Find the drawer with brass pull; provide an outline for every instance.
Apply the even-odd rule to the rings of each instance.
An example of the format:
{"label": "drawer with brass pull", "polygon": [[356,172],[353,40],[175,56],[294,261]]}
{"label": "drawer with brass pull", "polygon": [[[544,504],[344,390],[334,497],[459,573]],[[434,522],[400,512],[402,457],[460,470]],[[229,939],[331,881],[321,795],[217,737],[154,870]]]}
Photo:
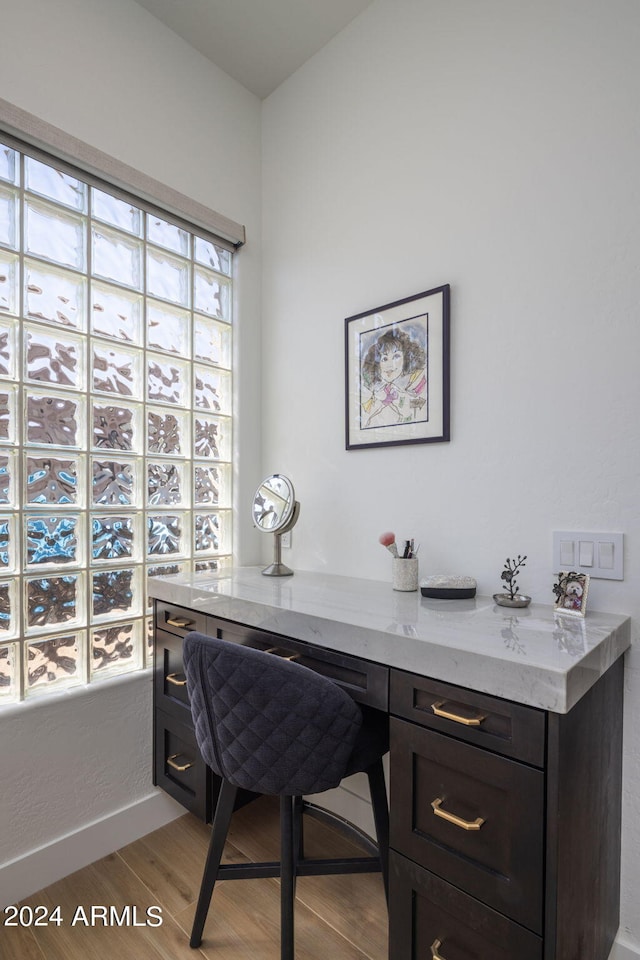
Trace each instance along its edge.
{"label": "drawer with brass pull", "polygon": [[210,617],[208,623],[208,632],[226,640],[246,644],[284,658],[292,659],[304,666],[331,679],[348,692],[352,698],[358,702],[384,711],[388,711],[389,670],[385,665],[371,662],[275,634]]}
{"label": "drawer with brass pull", "polygon": [[192,725],[181,721],[161,711],[157,711],[155,722],[154,782],[189,810],[204,820],[209,819],[210,815],[212,782],[210,773],[199,752]]}
{"label": "drawer with brass pull", "polygon": [[390,857],[390,941],[393,945],[393,956],[399,960],[461,960],[542,960],[542,939],[455,887],[391,850]]}
{"label": "drawer with brass pull", "polygon": [[420,865],[536,933],[542,931],[544,823],[544,775],[542,771],[400,719],[391,718],[390,799],[390,846]]}
{"label": "drawer with brass pull", "polygon": [[184,638],[190,631],[206,632],[207,615],[200,612],[189,610],[161,601],[155,601],[155,627]]}
{"label": "drawer with brass pull", "polygon": [[182,651],[183,639],[156,628],[155,636],[154,659],[154,680],[156,705],[160,709],[186,721],[191,719],[186,677],[184,673]]}
{"label": "drawer with brass pull", "polygon": [[398,670],[392,670],[390,686],[390,712],[419,724],[468,742],[539,767],[543,767],[546,730],[546,713],[541,710]]}

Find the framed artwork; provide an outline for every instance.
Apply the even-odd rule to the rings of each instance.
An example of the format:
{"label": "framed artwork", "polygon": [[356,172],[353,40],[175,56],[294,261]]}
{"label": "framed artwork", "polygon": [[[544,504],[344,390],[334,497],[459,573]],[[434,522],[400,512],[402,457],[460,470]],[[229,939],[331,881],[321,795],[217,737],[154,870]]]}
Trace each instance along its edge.
{"label": "framed artwork", "polygon": [[345,319],[346,450],[381,446],[449,441],[449,416],[450,286],[445,285]]}
{"label": "framed artwork", "polygon": [[554,610],[563,614],[584,617],[586,612],[586,605],[589,586],[589,575],[572,571],[568,572],[562,571],[558,573],[558,580],[553,586],[553,592],[555,596]]}

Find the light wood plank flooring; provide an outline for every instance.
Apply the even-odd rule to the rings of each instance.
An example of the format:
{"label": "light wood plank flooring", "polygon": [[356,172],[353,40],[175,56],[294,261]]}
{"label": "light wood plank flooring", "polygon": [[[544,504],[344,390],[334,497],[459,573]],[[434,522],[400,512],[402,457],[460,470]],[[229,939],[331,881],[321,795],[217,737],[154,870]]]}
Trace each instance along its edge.
{"label": "light wood plank flooring", "polygon": [[[223,881],[216,886],[200,950],[189,949],[188,940],[211,828],[188,814],[179,819],[62,880],[24,901],[24,905],[60,906],[63,924],[28,929],[0,927],[0,960],[195,960],[279,960],[279,883],[278,879]],[[299,878],[296,890],[296,959],[304,960],[385,960],[387,953],[387,914],[380,874]],[[264,797],[235,813],[223,862],[278,859],[278,799]],[[149,906],[162,908],[162,926],[105,926],[99,916],[94,927],[84,925],[83,914],[73,927],[70,923],[80,905],[89,920],[91,906],[114,906],[120,916],[125,905],[137,907],[136,922],[145,923]],[[307,856],[357,855],[357,850],[342,835],[310,818],[305,818],[305,840]]]}

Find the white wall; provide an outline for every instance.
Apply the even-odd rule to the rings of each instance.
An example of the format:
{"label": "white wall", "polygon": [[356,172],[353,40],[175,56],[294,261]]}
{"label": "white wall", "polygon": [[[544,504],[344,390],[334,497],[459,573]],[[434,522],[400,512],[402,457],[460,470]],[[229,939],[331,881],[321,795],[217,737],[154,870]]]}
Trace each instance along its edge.
{"label": "white wall", "polygon": [[152,788],[151,721],[151,675],[148,671],[45,697],[41,700],[4,708],[0,717],[0,729],[2,733],[0,806],[3,828],[0,837],[0,907],[13,903],[181,815],[185,810],[165,794]]}
{"label": "white wall", "polygon": [[[545,0],[534,3],[488,0],[379,0],[266,100],[263,110],[263,337],[265,381],[263,395],[264,468],[290,474],[303,509],[285,561],[294,567],[390,580],[390,557],[376,541],[386,528],[421,542],[421,573],[454,572],[476,576],[481,593],[495,592],[506,556],[529,555],[520,586],[537,601],[552,602],[552,530],[624,531],[626,538],[624,582],[593,581],[590,607],[632,614],[637,638],[640,613],[640,446],[638,440],[640,324],[639,320],[640,8],[635,0]],[[344,451],[344,318],[446,282],[452,285],[452,442],[372,450]],[[640,657],[634,649],[627,658],[621,937],[640,948],[637,901],[640,873]]]}
{"label": "white wall", "polygon": [[[235,490],[239,503],[248,503],[260,477],[260,433],[257,415],[260,384],[259,345],[260,239],[260,101],[190,48],[134,2],[119,0],[22,0],[18,3],[2,3],[1,21],[0,96],[7,100],[246,226],[248,242],[238,257],[238,313],[243,320],[236,339],[244,360],[236,385],[242,426],[236,433],[239,475]],[[151,681],[147,673],[126,684],[113,683],[47,703],[43,701],[0,718],[0,865],[33,855],[34,871],[43,861],[33,851],[103,819],[115,824],[111,850],[127,840],[127,817],[117,812],[151,797]],[[9,900],[33,891],[52,879],[50,856],[46,872],[29,875],[13,865],[6,875],[19,878],[13,891],[4,885],[0,893]],[[236,542],[240,562],[254,561],[256,544],[247,510],[239,514]],[[59,877],[65,874],[71,863],[59,857]],[[87,856],[99,849],[86,840]],[[151,812],[145,829],[155,826]],[[154,800],[148,809],[160,809]]]}
{"label": "white wall", "polygon": [[[260,268],[260,100],[184,42],[132,0],[25,0],[1,3],[0,96],[99,149],[247,227],[247,243],[237,261],[238,278],[236,312],[243,320],[237,331],[236,346],[243,354],[242,370],[237,382],[239,420],[243,425],[235,438],[240,464],[236,493],[239,503],[248,503],[260,478],[260,432],[256,417],[260,384],[259,324]],[[247,510],[240,513],[235,543],[240,563],[254,561],[257,542]]]}

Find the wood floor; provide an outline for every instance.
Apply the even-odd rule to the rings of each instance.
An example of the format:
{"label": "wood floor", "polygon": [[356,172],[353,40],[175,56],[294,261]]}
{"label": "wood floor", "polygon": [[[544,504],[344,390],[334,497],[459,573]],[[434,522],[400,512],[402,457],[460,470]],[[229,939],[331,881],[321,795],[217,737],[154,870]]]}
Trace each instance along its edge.
{"label": "wood floor", "polygon": [[[195,960],[279,960],[279,880],[273,879],[219,882],[215,890],[200,950],[191,950],[188,941],[210,829],[188,813],[179,819],[37,893],[23,903],[30,906],[43,905],[52,910],[59,905],[62,924],[27,928],[0,926],[0,960]],[[385,960],[387,953],[387,914],[380,874],[325,877],[304,877],[297,880],[296,923],[296,960]],[[278,859],[278,806],[274,798],[263,798],[235,813],[223,862]],[[305,818],[305,840],[307,856],[335,856],[358,853],[347,839],[317,821]],[[119,919],[127,905],[137,911],[129,910],[130,923],[147,924],[147,909],[161,907],[162,925],[106,926],[98,910],[95,926],[89,926],[92,907],[114,907]]]}

